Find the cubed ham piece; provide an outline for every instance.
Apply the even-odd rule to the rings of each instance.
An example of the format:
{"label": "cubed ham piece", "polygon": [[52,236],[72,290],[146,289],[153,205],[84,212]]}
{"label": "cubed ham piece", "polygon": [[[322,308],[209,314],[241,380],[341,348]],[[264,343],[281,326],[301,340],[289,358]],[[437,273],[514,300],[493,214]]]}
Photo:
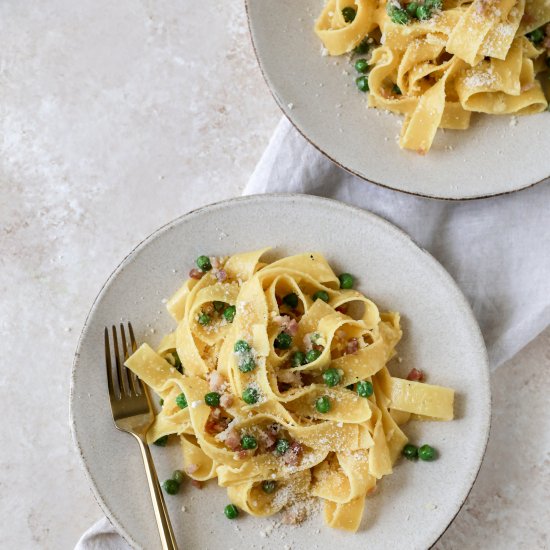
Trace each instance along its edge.
{"label": "cubed ham piece", "polygon": [[278,315],[273,318],[274,322],[282,328],[286,327],[286,326],[290,320],[290,317],[285,315]]}
{"label": "cubed ham piece", "polygon": [[215,274],[216,278],[219,282],[222,282],[226,280],[227,278],[227,274],[225,270],[221,269],[222,270],[218,270]]}
{"label": "cubed ham piece", "polygon": [[357,338],[353,338],[348,341],[346,348],[346,354],[354,354],[358,351],[359,347],[359,343]]}
{"label": "cubed ham piece", "polygon": [[300,463],[302,456],[303,449],[301,444],[297,441],[293,441],[290,446],[286,453],[282,457],[284,463],[290,466],[296,466]]}
{"label": "cubed ham piece", "polygon": [[298,330],[298,325],[297,321],[289,316],[285,315],[278,315],[273,318],[274,322],[279,326],[281,330],[287,333],[292,336],[295,336]]}
{"label": "cubed ham piece", "polygon": [[306,352],[310,351],[313,347],[311,340],[311,333],[307,333],[309,334],[304,335],[303,340],[303,345]]}
{"label": "cubed ham piece", "polygon": [[189,273],[189,277],[193,279],[200,280],[204,276],[204,272],[196,268],[192,268]]}
{"label": "cubed ham piece", "polygon": [[274,450],[276,446],[277,439],[271,436],[269,436],[266,438],[266,442],[265,451],[269,452]]}
{"label": "cubed ham piece", "polygon": [[422,382],[424,379],[424,375],[423,371],[413,368],[409,373],[407,376],[407,380],[414,381]]}
{"label": "cubed ham piece", "polygon": [[226,409],[232,406],[232,405],[234,401],[233,395],[227,393],[223,393],[220,399],[220,406]]}
{"label": "cubed ham piece", "polygon": [[205,424],[205,432],[211,435],[216,435],[224,431],[228,427],[229,421],[228,419],[222,417],[222,410],[217,407],[211,411],[209,416]]}
{"label": "cubed ham piece", "polygon": [[294,337],[297,334],[298,330],[298,323],[295,319],[291,319],[288,323],[285,330],[289,334]]}
{"label": "cubed ham piece", "polygon": [[275,449],[277,439],[275,435],[271,433],[269,429],[266,429],[266,431],[262,431],[259,436],[258,440],[258,448],[261,453],[265,452],[269,452]]}
{"label": "cubed ham piece", "polygon": [[211,391],[221,393],[226,385],[226,379],[220,373],[216,371],[212,371],[209,376],[209,386]]}
{"label": "cubed ham piece", "polygon": [[198,489],[202,489],[202,482],[197,480],[192,479],[191,481],[191,485],[196,488]]}
{"label": "cubed ham piece", "polygon": [[230,450],[235,451],[241,450],[240,436],[237,430],[231,429],[228,433],[225,439],[225,444]]}
{"label": "cubed ham piece", "polygon": [[293,371],[289,369],[282,369],[278,371],[277,376],[278,382],[289,385],[289,386],[294,388],[297,387],[301,387],[302,383],[300,371]]}

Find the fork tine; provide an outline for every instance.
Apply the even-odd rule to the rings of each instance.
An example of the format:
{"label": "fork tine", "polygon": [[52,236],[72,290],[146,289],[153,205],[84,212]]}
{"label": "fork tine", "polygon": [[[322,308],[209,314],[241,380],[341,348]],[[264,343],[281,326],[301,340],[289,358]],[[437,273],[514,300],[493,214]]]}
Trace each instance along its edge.
{"label": "fork tine", "polygon": [[[130,372],[130,379],[135,392],[139,395],[143,393],[140,379],[132,372]],[[130,345],[131,353],[134,353],[137,349],[137,345],[132,325],[129,321],[128,323],[128,328],[130,340]]]}
{"label": "fork tine", "polygon": [[120,356],[120,352],[116,328],[113,324],[112,328],[112,332],[114,344],[115,360],[117,376],[118,384],[120,392],[120,396],[122,399],[123,394],[126,393],[126,386],[123,381],[123,365]]}
{"label": "fork tine", "polygon": [[132,349],[132,353],[136,351],[137,349],[137,345],[132,325],[129,321],[128,324],[129,331]]}
{"label": "fork tine", "polygon": [[106,368],[107,374],[108,388],[110,399],[116,398],[115,391],[113,385],[111,356],[109,340],[109,332],[107,327],[105,327],[104,337],[105,347],[105,352]]}
{"label": "fork tine", "polygon": [[123,371],[124,381],[131,396],[133,390],[136,394],[138,393],[135,388],[135,384],[131,378],[132,372],[124,364],[130,355],[131,352],[127,344],[126,332],[123,324],[121,322],[120,327],[122,344],[123,358]]}

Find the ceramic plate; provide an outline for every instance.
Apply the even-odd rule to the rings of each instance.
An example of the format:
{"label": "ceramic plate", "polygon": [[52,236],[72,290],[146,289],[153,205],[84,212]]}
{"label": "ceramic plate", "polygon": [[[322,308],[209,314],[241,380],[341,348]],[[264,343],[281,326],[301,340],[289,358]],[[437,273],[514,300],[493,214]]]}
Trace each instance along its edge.
{"label": "ceramic plate", "polygon": [[550,176],[550,114],[546,112],[533,116],[521,117],[473,115],[471,129],[465,131],[439,131],[431,151],[425,156],[399,149],[396,141],[402,122],[402,117],[366,107],[366,97],[354,86],[355,73],[348,56],[334,57],[321,57],[321,44],[313,30],[314,21],[324,5],[325,0],[247,0],[250,30],[260,67],[277,103],[300,132],[317,148],[344,168],[369,181],[401,191],[431,197],[450,199],[470,199],[507,193],[530,186]]}
{"label": "ceramic plate", "polygon": [[[439,449],[441,458],[433,463],[411,463],[400,459],[392,475],[382,480],[378,494],[368,499],[361,530],[355,535],[326,528],[320,514],[301,526],[272,528],[274,518],[241,517],[232,523],[223,516],[223,507],[228,503],[226,492],[211,481],[200,492],[187,483],[178,496],[166,498],[181,548],[235,549],[290,546],[304,550],[345,546],[349,549],[427,548],[440,536],[459,510],[476,478],[489,433],[490,399],[486,353],[482,337],[467,302],[445,270],[403,232],[372,214],[334,201],[303,195],[260,195],[223,202],[192,212],[165,226],[140,244],[111,275],[92,307],[81,336],[74,365],[71,397],[72,427],[74,439],[92,487],[103,510],[128,541],[138,547],[151,549],[160,547],[139,449],[131,437],[114,429],[109,408],[103,353],[103,327],[131,319],[138,339],[155,345],[174,325],[162,304],[181,284],[199,254],[225,255],[272,245],[274,258],[309,250],[322,251],[336,271],[350,271],[358,277],[358,287],[382,308],[402,312],[404,337],[397,349],[403,359],[398,374],[404,375],[413,367],[425,369],[431,383],[453,387],[457,391],[454,422],[412,422],[405,430],[414,441],[431,443]],[[152,447],[160,479],[165,479],[182,464],[176,441],[164,448]]]}

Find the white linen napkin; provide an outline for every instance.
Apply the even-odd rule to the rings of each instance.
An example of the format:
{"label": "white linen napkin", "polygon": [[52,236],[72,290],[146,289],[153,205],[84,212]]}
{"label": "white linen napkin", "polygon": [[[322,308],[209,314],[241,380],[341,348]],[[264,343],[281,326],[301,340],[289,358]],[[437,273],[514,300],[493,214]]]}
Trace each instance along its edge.
{"label": "white linen napkin", "polygon": [[84,533],[75,546],[75,550],[131,550],[131,548],[105,516],[94,524]]}
{"label": "white linen napkin", "polygon": [[386,189],[364,181],[338,167],[319,152],[297,132],[287,119],[283,117],[249,181],[243,194],[275,193],[279,192],[304,193],[337,199],[369,210],[391,222],[409,234],[418,245],[427,250],[449,271],[469,301],[483,333],[488,350],[490,365],[494,369],[510,358],[550,324],[550,184],[550,179],[529,189],[499,197],[461,202],[426,199]]}
{"label": "white linen napkin", "polygon": [[[501,197],[472,201],[454,202],[420,198],[366,183],[335,165],[313,147],[283,117],[249,182],[243,194],[275,193],[279,192],[304,193],[334,198],[370,210],[402,228],[422,247],[434,255],[452,275],[467,297],[480,324],[488,349],[491,367],[495,368],[514,355],[550,323],[550,187],[547,181],[527,190]],[[84,533],[74,550],[126,550],[130,548],[106,518],[102,518]]]}

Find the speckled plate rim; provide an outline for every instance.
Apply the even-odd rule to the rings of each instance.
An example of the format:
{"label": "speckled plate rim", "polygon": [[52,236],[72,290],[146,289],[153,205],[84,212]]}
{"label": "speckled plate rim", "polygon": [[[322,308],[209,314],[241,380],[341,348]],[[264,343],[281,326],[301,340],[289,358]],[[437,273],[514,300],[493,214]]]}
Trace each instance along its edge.
{"label": "speckled plate rim", "polygon": [[434,194],[415,192],[403,189],[390,184],[378,182],[363,175],[349,166],[339,161],[328,153],[319,145],[312,140],[301,126],[296,122],[287,106],[279,97],[275,91],[274,83],[268,75],[261,60],[255,40],[251,21],[249,5],[252,0],[244,0],[246,16],[250,39],[255,56],[263,78],[275,102],[285,117],[305,140],[310,144],[318,151],[336,165],[365,182],[373,184],[383,188],[413,196],[444,201],[471,201],[509,195],[533,187],[550,179],[550,174],[543,178],[535,181],[525,183],[512,190],[468,196],[469,197],[445,197]]}
{"label": "speckled plate rim", "polygon": [[400,238],[405,240],[424,254],[424,257],[454,291],[456,298],[468,320],[475,329],[483,350],[483,359],[480,365],[486,403],[488,407],[484,414],[483,443],[473,467],[473,476],[463,496],[456,507],[455,513],[434,541],[430,543],[429,548],[433,547],[447,531],[459,513],[468,497],[478,477],[488,444],[492,415],[492,398],[491,393],[488,356],[481,331],[468,302],[452,277],[438,261],[425,249],[417,245],[407,233],[374,213],[333,199],[309,195],[289,193],[274,193],[243,196],[216,202],[190,211],[158,228],[142,240],[128,253],[111,273],[93,301],[80,333],[70,375],[69,420],[72,440],[86,478],[96,501],[109,521],[128,544],[135,548],[142,548],[139,544],[125,528],[114,511],[108,507],[104,497],[98,488],[79,442],[74,412],[75,390],[75,378],[80,356],[80,352],[89,327],[90,319],[99,305],[104,294],[110,285],[118,275],[142,249],[146,247],[162,234],[171,229],[185,219],[219,207],[229,207],[234,203],[277,198],[302,200],[305,202],[324,203],[328,206],[336,205],[349,211],[350,215],[363,216],[393,232]]}

